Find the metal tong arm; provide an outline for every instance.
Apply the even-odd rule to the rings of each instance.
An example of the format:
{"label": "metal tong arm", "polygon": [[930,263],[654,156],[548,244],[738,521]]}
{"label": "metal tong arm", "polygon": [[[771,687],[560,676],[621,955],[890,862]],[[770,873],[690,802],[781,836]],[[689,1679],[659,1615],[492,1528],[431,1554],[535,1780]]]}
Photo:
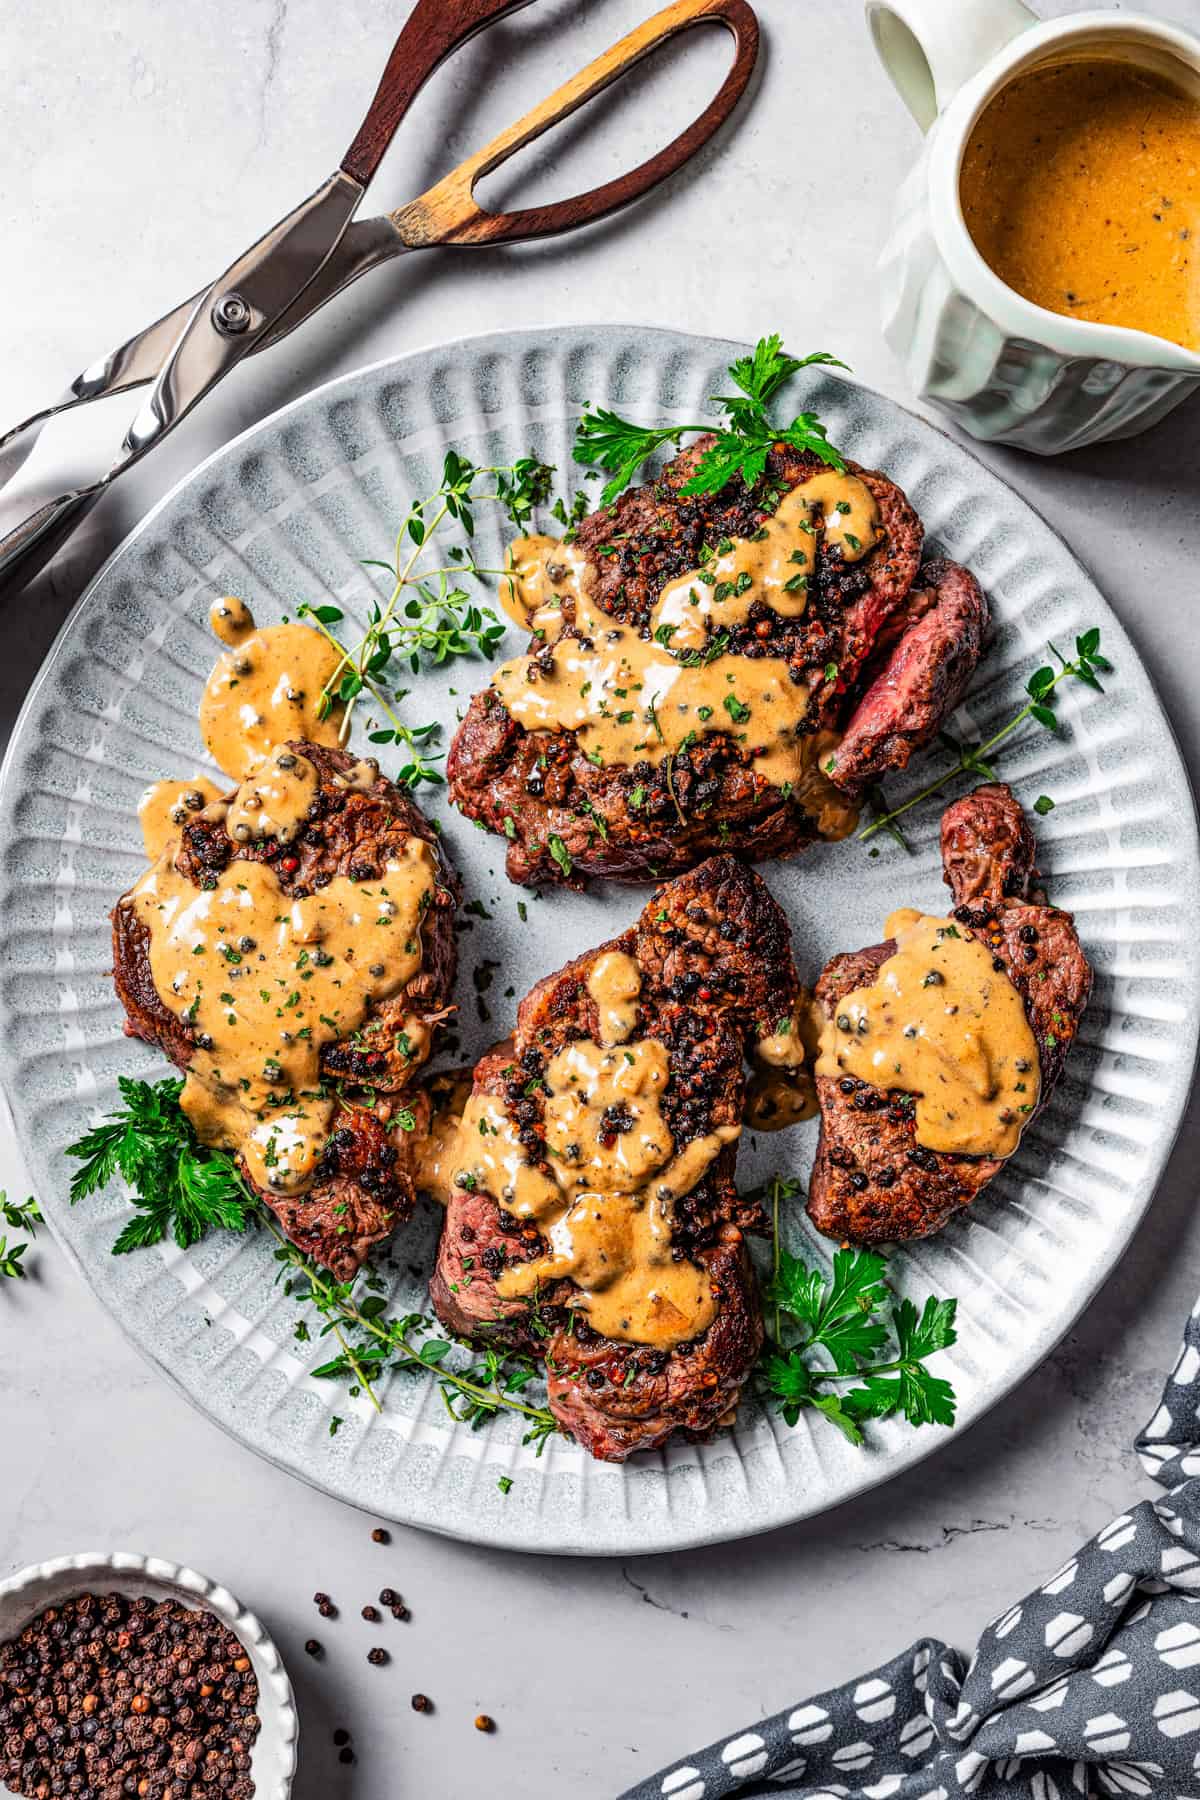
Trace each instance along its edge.
{"label": "metal tong arm", "polygon": [[[447,55],[489,23],[528,4],[530,0],[419,0],[397,41],[362,127],[342,166],[313,194],[239,258],[197,300],[166,351],[152,391],[131,424],[120,457],[100,480],[52,499],[0,539],[0,582],[27,581],[53,554],[112,481],[166,435],[245,355],[258,346],[328,259],[341,240],[369,180],[416,93]],[[109,361],[133,354],[136,339]]]}
{"label": "metal tong arm", "polygon": [[[275,345],[355,279],[406,248],[510,242],[548,235],[586,225],[643,196],[678,170],[728,119],[750,81],[760,44],[757,21],[746,0],[679,0],[644,23],[418,198],[387,216],[350,223],[335,251],[276,323],[247,346],[248,355]],[[551,206],[501,214],[486,213],[472,198],[478,181],[621,77],[668,38],[710,20],[724,23],[736,39],[735,61],[710,105],[660,153],[618,179]],[[24,454],[18,441],[62,411],[154,381],[170,348],[203,296],[196,294],[78,377],[64,398],[0,436],[0,481],[4,479],[6,451],[16,466]],[[395,132],[391,117],[401,102],[401,89],[388,77],[418,19],[416,14],[400,35],[370,112],[342,165],[344,170],[378,167],[381,132]],[[496,0],[470,12],[466,37],[532,0]],[[438,61],[450,53],[450,13],[438,24],[443,34]],[[416,64],[399,74],[411,103]]]}
{"label": "metal tong arm", "polygon": [[[279,341],[360,276],[406,250],[446,245],[479,246],[550,236],[587,225],[638,199],[672,175],[722,127],[740,100],[753,74],[759,47],[758,20],[746,0],[674,0],[672,4],[643,23],[419,197],[387,216],[353,222],[335,253],[267,337],[264,344]],[[622,77],[668,38],[707,22],[721,22],[735,39],[735,60],[715,96],[701,114],[660,152],[624,175],[571,198],[546,206],[499,213],[486,212],[472,197],[479,180]]]}
{"label": "metal tong arm", "polygon": [[[429,0],[417,7],[399,34],[366,117],[340,167],[363,188],[369,181],[417,92],[451,53],[493,22],[526,8],[533,0]],[[204,295],[198,292],[77,376],[64,395],[0,435],[0,485],[21,466],[43,426],[57,415],[92,401],[126,392],[156,380],[172,347],[188,323]],[[245,345],[247,354],[256,352],[286,333],[266,332]]]}
{"label": "metal tong arm", "polygon": [[364,121],[338,170],[312,195],[247,251],[205,293],[167,356],[152,393],[135,418],[125,439],[123,466],[136,459],[178,423],[257,343],[295,302],[338,246],[376,169],[417,93],[446,57],[495,19],[528,4],[530,0],[419,0],[396,41]]}
{"label": "metal tong arm", "polygon": [[399,34],[368,112],[341,164],[341,170],[365,188],[373,178],[400,123],[420,89],[443,61],[485,27],[532,4],[532,0],[429,0],[417,6]]}

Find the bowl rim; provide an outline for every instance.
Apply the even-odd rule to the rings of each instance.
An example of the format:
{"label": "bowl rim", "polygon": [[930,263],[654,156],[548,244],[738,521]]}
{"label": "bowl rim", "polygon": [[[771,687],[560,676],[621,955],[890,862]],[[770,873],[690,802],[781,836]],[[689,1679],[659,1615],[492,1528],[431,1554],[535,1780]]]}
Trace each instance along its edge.
{"label": "bowl rim", "polygon": [[960,187],[961,164],[973,129],[989,102],[1017,77],[1061,46],[1085,53],[1090,44],[1125,41],[1155,47],[1200,72],[1200,34],[1168,19],[1137,11],[1087,10],[1038,22],[1018,33],[957,91],[929,131],[928,179],[933,235],[943,259],[958,286],[1009,335],[1043,347],[1057,356],[1115,362],[1127,366],[1200,377],[1200,353],[1149,332],[1056,313],[1026,299],[995,273],[974,244],[962,210]]}
{"label": "bowl rim", "polygon": [[[256,1800],[289,1800],[298,1759],[299,1717],[292,1683],[281,1654],[262,1621],[227,1588],[193,1568],[162,1557],[134,1552],[89,1550],[29,1564],[0,1580],[0,1612],[6,1602],[24,1594],[29,1604],[13,1623],[0,1624],[0,1642],[7,1642],[51,1603],[64,1575],[79,1576],[79,1592],[89,1586],[134,1595],[145,1591],[147,1582],[170,1591],[183,1602],[211,1612],[233,1632],[251,1659],[260,1688],[260,1731],[250,1754]],[[17,1797],[0,1779],[0,1797]]]}

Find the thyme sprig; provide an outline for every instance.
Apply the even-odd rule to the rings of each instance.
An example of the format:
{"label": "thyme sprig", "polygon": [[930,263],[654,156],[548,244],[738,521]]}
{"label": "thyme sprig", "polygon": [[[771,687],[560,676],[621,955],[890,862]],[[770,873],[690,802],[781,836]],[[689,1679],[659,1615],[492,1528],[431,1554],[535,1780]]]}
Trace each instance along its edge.
{"label": "thyme sprig", "polygon": [[713,433],[715,440],[702,454],[693,475],[679,490],[687,496],[718,492],[738,473],[749,488],[763,475],[772,446],[781,441],[802,452],[814,452],[825,463],[841,472],[846,463],[828,440],[825,427],[814,412],[801,411],[787,424],[773,423],[767,409],[775,393],[799,370],[814,365],[847,366],[828,352],[815,352],[798,359],[784,351],[779,334],[759,339],[752,354],[737,359],[727,370],[738,392],[709,398],[724,416],[722,422],[693,423],[660,428],[641,427],[605,407],[586,408],[578,424],[573,454],[578,463],[607,470],[611,477],[601,491],[601,503],[608,506],[631,482],[644,463],[667,444],[678,447],[685,436]]}
{"label": "thyme sprig", "polygon": [[[487,1350],[480,1361],[459,1369],[451,1361],[454,1343],[426,1335],[433,1323],[417,1312],[389,1318],[384,1280],[367,1266],[350,1281],[338,1281],[289,1240],[270,1211],[246,1183],[232,1154],[200,1144],[179,1103],[183,1082],[173,1077],[151,1083],[122,1077],[118,1083],[124,1105],[67,1149],[79,1163],[69,1188],[72,1204],[105,1188],[120,1174],[129,1187],[135,1212],[114,1241],[113,1254],[126,1254],[170,1237],[185,1249],[214,1230],[264,1228],[276,1241],[277,1277],[288,1297],[309,1304],[322,1321],[315,1336],[334,1339],[338,1354],[310,1372],[317,1378],[348,1380],[353,1397],[362,1392],[381,1411],[375,1381],[387,1369],[417,1368],[433,1372],[451,1416],[477,1427],[504,1410],[527,1420],[526,1441],[540,1448],[558,1428],[551,1412],[520,1397],[537,1372],[533,1362]],[[3,1203],[3,1217],[28,1229],[39,1216],[31,1201],[22,1212]],[[297,1342],[311,1342],[314,1334],[303,1319],[297,1322]]]}
{"label": "thyme sprig", "polygon": [[[337,663],[323,690],[319,716],[327,717],[337,704],[343,708],[339,734],[346,741],[359,698],[367,696],[382,717],[367,734],[371,744],[403,747],[410,757],[395,777],[411,788],[444,780],[434,765],[441,755],[428,747],[440,728],[435,723],[411,728],[396,712],[407,693],[397,685],[404,662],[414,674],[426,663],[434,667],[466,654],[492,658],[505,630],[504,622],[488,607],[475,601],[463,583],[501,577],[503,571],[482,566],[469,548],[475,532],[475,510],[482,505],[498,505],[517,529],[524,529],[549,493],[553,469],[529,455],[508,465],[476,465],[452,450],[445,455],[441,484],[432,495],[412,502],[398,532],[391,562],[363,558],[362,566],[384,570],[392,584],[388,599],[371,601],[366,632],[353,644],[345,644],[334,630],[345,618],[337,605],[302,603],[298,613],[323,634],[337,653]],[[467,541],[449,544],[440,563],[431,561],[431,551],[441,529],[448,525],[457,529]]]}
{"label": "thyme sprig", "polygon": [[0,1279],[25,1279],[28,1272],[23,1259],[44,1220],[36,1199],[30,1197],[22,1204],[8,1201],[6,1191],[0,1190],[0,1219],[10,1228],[27,1232],[27,1239],[10,1243],[6,1234],[0,1234]]}
{"label": "thyme sprig", "polygon": [[[1100,693],[1104,691],[1098,675],[1113,666],[1100,651],[1100,629],[1094,626],[1076,638],[1075,657],[1067,660],[1052,642],[1047,647],[1059,666],[1044,665],[1036,670],[1026,683],[1027,702],[1000,729],[978,744],[962,744],[945,731],[939,734],[941,742],[954,753],[956,760],[933,781],[897,807],[884,811],[880,789],[870,793],[877,813],[857,835],[863,843],[882,830],[899,839],[905,849],[909,848],[895,821],[963,775],[994,781],[998,779],[991,760],[999,748],[1030,718],[1047,730],[1057,730],[1059,721],[1054,710],[1059,686],[1074,679]],[[1037,807],[1043,813],[1052,809],[1053,802]]]}
{"label": "thyme sprig", "polygon": [[534,1443],[539,1451],[558,1428],[551,1411],[520,1398],[538,1372],[532,1361],[487,1348],[480,1363],[460,1369],[448,1362],[457,1347],[452,1341],[427,1334],[435,1323],[420,1312],[388,1317],[384,1280],[367,1266],[350,1282],[340,1282],[318,1267],[283,1234],[276,1221],[263,1208],[265,1224],[277,1241],[276,1257],[286,1295],[309,1303],[325,1321],[317,1336],[332,1336],[338,1345],[337,1355],[309,1371],[315,1378],[349,1380],[352,1396],[358,1388],[381,1410],[372,1381],[387,1369],[413,1368],[434,1374],[450,1417],[478,1428],[505,1410],[529,1421],[524,1443]]}

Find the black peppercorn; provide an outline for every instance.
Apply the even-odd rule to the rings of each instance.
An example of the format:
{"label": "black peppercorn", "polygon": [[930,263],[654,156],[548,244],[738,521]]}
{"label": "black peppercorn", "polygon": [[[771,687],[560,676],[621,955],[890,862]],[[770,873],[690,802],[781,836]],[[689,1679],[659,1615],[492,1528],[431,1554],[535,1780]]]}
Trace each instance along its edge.
{"label": "black peppercorn", "polygon": [[319,1657],[322,1653],[322,1646],[318,1640],[311,1638],[305,1642],[306,1653],[313,1657]]}
{"label": "black peppercorn", "polygon": [[381,1527],[376,1527],[371,1534],[371,1538],[374,1543],[386,1545],[390,1542],[390,1533],[385,1529]]}
{"label": "black peppercorn", "polygon": [[0,1781],[15,1793],[44,1796],[137,1794],[141,1800],[158,1800],[192,1791],[202,1760],[205,1800],[251,1800],[250,1751],[261,1726],[255,1711],[259,1691],[250,1660],[233,1634],[211,1613],[194,1610],[174,1601],[82,1594],[48,1609],[26,1627],[16,1643],[0,1644]]}
{"label": "black peppercorn", "polygon": [[416,1693],[411,1698],[411,1705],[413,1710],[420,1713],[432,1711],[432,1701],[422,1693]]}
{"label": "black peppercorn", "polygon": [[362,1618],[368,1622],[378,1622],[381,1616],[378,1610],[375,1606],[369,1604],[362,1606],[361,1613]]}
{"label": "black peppercorn", "polygon": [[396,1591],[389,1587],[385,1587],[379,1594],[378,1598],[381,1605],[390,1608],[400,1604],[402,1598]]}

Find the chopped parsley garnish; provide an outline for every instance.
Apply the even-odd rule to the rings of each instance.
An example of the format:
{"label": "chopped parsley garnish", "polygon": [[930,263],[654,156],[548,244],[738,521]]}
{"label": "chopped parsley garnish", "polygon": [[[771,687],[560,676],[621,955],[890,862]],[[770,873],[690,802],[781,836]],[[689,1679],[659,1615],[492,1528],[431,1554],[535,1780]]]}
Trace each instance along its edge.
{"label": "chopped parsley garnish", "polygon": [[561,836],[551,833],[548,839],[548,847],[552,858],[565,877],[572,873],[573,864],[571,856]]}

